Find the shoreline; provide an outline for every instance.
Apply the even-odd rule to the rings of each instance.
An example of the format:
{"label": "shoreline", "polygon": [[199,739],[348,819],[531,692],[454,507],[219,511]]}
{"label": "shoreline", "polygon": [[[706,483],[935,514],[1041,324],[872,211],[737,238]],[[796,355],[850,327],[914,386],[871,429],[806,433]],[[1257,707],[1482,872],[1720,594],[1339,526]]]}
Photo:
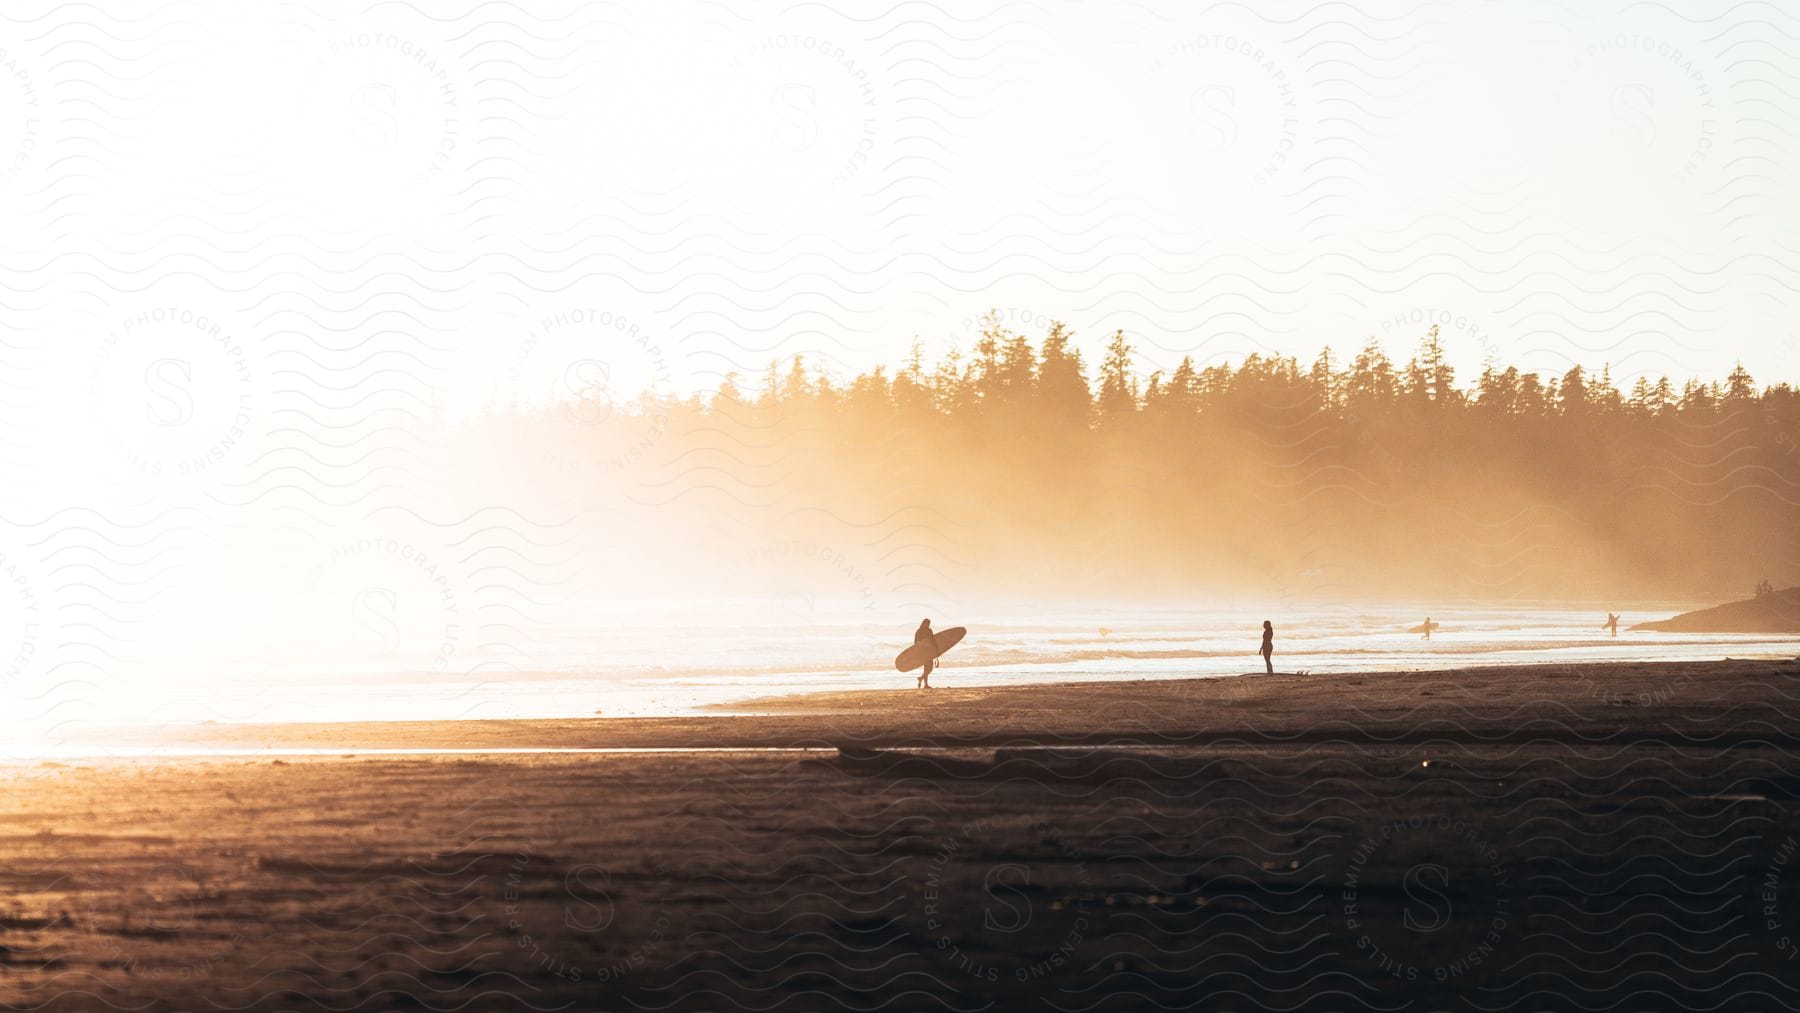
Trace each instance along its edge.
{"label": "shoreline", "polygon": [[[111,730],[106,744],[141,750],[416,750],[699,749],[1010,747],[1035,745],[1200,744],[1222,741],[1401,741],[1396,737],[1518,741],[1544,735],[1590,742],[1624,737],[1620,716],[1628,708],[1634,737],[1704,738],[1728,711],[1779,706],[1786,700],[1785,677],[1800,674],[1800,660],[1726,660],[1706,662],[1594,662],[1310,675],[1288,673],[995,686],[847,690],[752,698],[679,716],[213,725]],[[1738,737],[1800,735],[1731,720]]]}

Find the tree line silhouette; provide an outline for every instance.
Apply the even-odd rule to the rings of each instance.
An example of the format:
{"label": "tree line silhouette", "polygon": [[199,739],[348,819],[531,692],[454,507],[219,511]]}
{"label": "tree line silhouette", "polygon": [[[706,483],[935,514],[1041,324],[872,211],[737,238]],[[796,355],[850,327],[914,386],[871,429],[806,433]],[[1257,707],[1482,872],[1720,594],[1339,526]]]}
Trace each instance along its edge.
{"label": "tree line silhouette", "polygon": [[1399,596],[1566,597],[1629,594],[1695,599],[1750,588],[1765,575],[1792,583],[1800,556],[1800,397],[1787,382],[1760,389],[1741,365],[1720,382],[1640,377],[1622,392],[1604,365],[1597,374],[1579,365],[1550,377],[1491,362],[1471,382],[1459,384],[1435,325],[1402,364],[1371,339],[1345,362],[1329,348],[1308,365],[1278,354],[1140,373],[1130,338],[1115,330],[1092,371],[1062,322],[1034,340],[989,314],[972,349],[927,362],[920,343],[897,369],[878,367],[844,382],[809,368],[802,357],[773,364],[757,384],[730,374],[713,396],[637,404],[668,427],[654,454],[695,524],[750,513],[761,529],[790,530],[798,508],[848,524],[916,515],[913,534],[937,547],[943,580],[1059,594],[1191,592],[1320,598],[1374,593]]}

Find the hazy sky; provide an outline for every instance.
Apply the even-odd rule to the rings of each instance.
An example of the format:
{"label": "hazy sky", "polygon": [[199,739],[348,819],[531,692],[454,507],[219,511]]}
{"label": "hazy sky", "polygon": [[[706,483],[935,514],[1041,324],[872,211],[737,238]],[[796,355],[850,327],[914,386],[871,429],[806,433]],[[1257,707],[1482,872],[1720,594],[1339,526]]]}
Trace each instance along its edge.
{"label": "hazy sky", "polygon": [[1374,334],[1404,353],[1436,318],[1465,377],[1489,356],[1547,371],[1612,362],[1615,374],[1722,375],[1739,358],[1761,379],[1793,378],[1796,210],[1800,21],[1774,4],[1336,4],[766,5],[748,17],[719,4],[170,4],[126,21],[81,5],[13,5],[0,28],[0,206],[6,207],[7,331],[37,349],[15,364],[63,405],[112,380],[138,386],[152,361],[186,358],[197,398],[231,401],[234,352],[204,356],[205,334],[147,320],[121,345],[107,341],[154,306],[202,313],[232,336],[252,385],[317,385],[320,396],[391,386],[451,409],[553,396],[586,384],[700,390],[798,352],[845,374],[900,358],[916,333],[934,352],[969,343],[980,311],[997,306],[1034,334],[1052,317],[1072,323],[1089,349],[1123,326],[1155,366],[1354,346]]}

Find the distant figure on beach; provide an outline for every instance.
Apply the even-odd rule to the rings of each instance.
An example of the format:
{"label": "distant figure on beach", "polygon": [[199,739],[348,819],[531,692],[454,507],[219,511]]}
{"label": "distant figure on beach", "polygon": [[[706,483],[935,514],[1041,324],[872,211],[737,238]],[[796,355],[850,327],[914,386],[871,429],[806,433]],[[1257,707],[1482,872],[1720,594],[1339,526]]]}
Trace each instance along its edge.
{"label": "distant figure on beach", "polygon": [[1424,630],[1422,639],[1428,640],[1431,639],[1431,632],[1434,626],[1431,618],[1427,616],[1422,624]]}
{"label": "distant figure on beach", "polygon": [[1774,590],[1772,583],[1765,578],[1756,585],[1756,592],[1755,597],[1760,598],[1773,594]]}
{"label": "distant figure on beach", "polygon": [[1610,630],[1612,636],[1616,638],[1618,630],[1619,616],[1609,612],[1607,621],[1603,625],[1603,629]]}
{"label": "distant figure on beach", "polygon": [[916,684],[921,690],[930,688],[929,677],[938,666],[937,659],[961,642],[968,633],[967,627],[953,626],[940,630],[933,630],[931,620],[927,618],[921,621],[915,632],[914,641],[898,654],[894,660],[895,669],[900,672],[910,672],[920,669]]}
{"label": "distant figure on beach", "polygon": [[1266,619],[1263,624],[1261,645],[1259,651],[1265,662],[1267,674],[1274,674],[1272,663],[1273,642],[1274,634],[1272,623]]}
{"label": "distant figure on beach", "polygon": [[[922,642],[931,643],[936,639],[928,617],[922,621],[915,634],[914,644]],[[925,662],[921,673],[917,680],[917,689],[929,688],[929,678],[934,666],[934,659],[928,658]]]}

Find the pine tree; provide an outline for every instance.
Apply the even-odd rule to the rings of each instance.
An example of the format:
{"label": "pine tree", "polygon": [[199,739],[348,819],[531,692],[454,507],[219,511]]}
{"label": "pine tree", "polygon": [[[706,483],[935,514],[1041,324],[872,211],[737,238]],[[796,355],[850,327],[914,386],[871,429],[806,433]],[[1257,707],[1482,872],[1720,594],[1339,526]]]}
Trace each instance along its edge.
{"label": "pine tree", "polygon": [[1072,346],[1073,332],[1060,321],[1052,321],[1041,346],[1038,370],[1038,392],[1043,415],[1049,423],[1061,429],[1087,426],[1092,402],[1080,351]]}
{"label": "pine tree", "polygon": [[870,373],[858,375],[851,383],[845,398],[845,406],[858,417],[875,417],[880,409],[890,404],[890,386],[883,366],[877,365]]}
{"label": "pine tree", "polygon": [[1137,409],[1136,382],[1131,372],[1133,350],[1121,330],[1116,330],[1108,343],[1101,369],[1101,383],[1098,405],[1101,417],[1119,417],[1133,412]]}
{"label": "pine tree", "polygon": [[922,340],[915,334],[910,350],[904,374],[914,382],[923,385],[924,381],[924,349]]}
{"label": "pine tree", "polygon": [[1755,381],[1739,361],[1727,377],[1727,387],[1725,396],[1729,399],[1740,401],[1756,397]]}
{"label": "pine tree", "polygon": [[735,406],[742,403],[743,397],[737,382],[737,375],[735,371],[729,371],[724,377],[713,399],[712,406],[715,411],[722,404],[726,406]]}
{"label": "pine tree", "polygon": [[1518,393],[1516,403],[1515,414],[1537,418],[1547,415],[1549,407],[1555,403],[1557,393],[1554,379],[1547,384],[1537,373],[1522,373],[1519,377]]}
{"label": "pine tree", "polygon": [[803,399],[808,392],[809,382],[805,367],[803,354],[796,354],[791,367],[782,385],[781,396],[782,401],[798,401]]}
{"label": "pine tree", "polygon": [[1566,415],[1583,415],[1588,407],[1587,398],[1587,385],[1583,368],[1577,363],[1562,376],[1560,387],[1560,395],[1555,400],[1559,413]]}
{"label": "pine tree", "polygon": [[962,357],[959,350],[953,348],[948,351],[932,374],[930,388],[933,402],[938,412],[953,416],[966,409],[973,398],[962,364]]}
{"label": "pine tree", "polygon": [[1319,399],[1320,407],[1328,412],[1336,412],[1342,406],[1342,384],[1336,370],[1331,347],[1327,344],[1315,359],[1309,372],[1309,379]]}
{"label": "pine tree", "polygon": [[1143,397],[1145,410],[1150,410],[1153,406],[1160,411],[1168,406],[1164,403],[1164,392],[1162,384],[1163,370],[1153,371],[1147,381]]}
{"label": "pine tree", "polygon": [[759,407],[770,407],[778,404],[780,400],[782,384],[778,359],[772,358],[769,362],[759,394],[759,398],[757,403]]}
{"label": "pine tree", "polygon": [[982,319],[982,329],[975,345],[971,364],[976,395],[981,398],[990,398],[997,392],[998,382],[1000,348],[1007,336],[998,309],[991,309]]}
{"label": "pine tree", "polygon": [[1196,373],[1190,356],[1184,356],[1169,378],[1167,394],[1172,410],[1182,414],[1193,414],[1197,409]]}
{"label": "pine tree", "polygon": [[1454,389],[1454,369],[1448,363],[1440,337],[1440,326],[1434,323],[1421,343],[1419,361],[1430,400],[1438,406],[1449,406],[1461,401],[1460,394]]}
{"label": "pine tree", "polygon": [[1617,411],[1622,403],[1622,397],[1612,380],[1610,373],[1610,363],[1605,363],[1599,380],[1588,388],[1587,397],[1590,407],[1608,413]]}
{"label": "pine tree", "polygon": [[1391,362],[1382,350],[1374,336],[1369,341],[1353,361],[1344,385],[1345,410],[1361,418],[1383,413],[1398,399],[1399,383]]}
{"label": "pine tree", "polygon": [[[1495,371],[1491,365],[1484,372],[1478,395],[1479,404],[1504,414],[1513,415],[1519,414],[1523,409],[1525,379],[1516,367],[1509,366],[1503,371]],[[1534,388],[1537,380],[1534,374],[1531,378]]]}
{"label": "pine tree", "polygon": [[1712,393],[1707,386],[1693,378],[1684,383],[1679,401],[1679,408],[1684,413],[1695,413],[1712,411],[1713,405]]}
{"label": "pine tree", "polygon": [[997,389],[1004,397],[1021,399],[1030,396],[1037,379],[1037,364],[1036,355],[1028,340],[1021,334],[1010,334],[1001,346],[997,378]]}
{"label": "pine tree", "polygon": [[1666,375],[1659,378],[1653,389],[1652,396],[1652,403],[1655,413],[1659,415],[1666,413],[1676,404],[1676,395],[1669,379]]}

